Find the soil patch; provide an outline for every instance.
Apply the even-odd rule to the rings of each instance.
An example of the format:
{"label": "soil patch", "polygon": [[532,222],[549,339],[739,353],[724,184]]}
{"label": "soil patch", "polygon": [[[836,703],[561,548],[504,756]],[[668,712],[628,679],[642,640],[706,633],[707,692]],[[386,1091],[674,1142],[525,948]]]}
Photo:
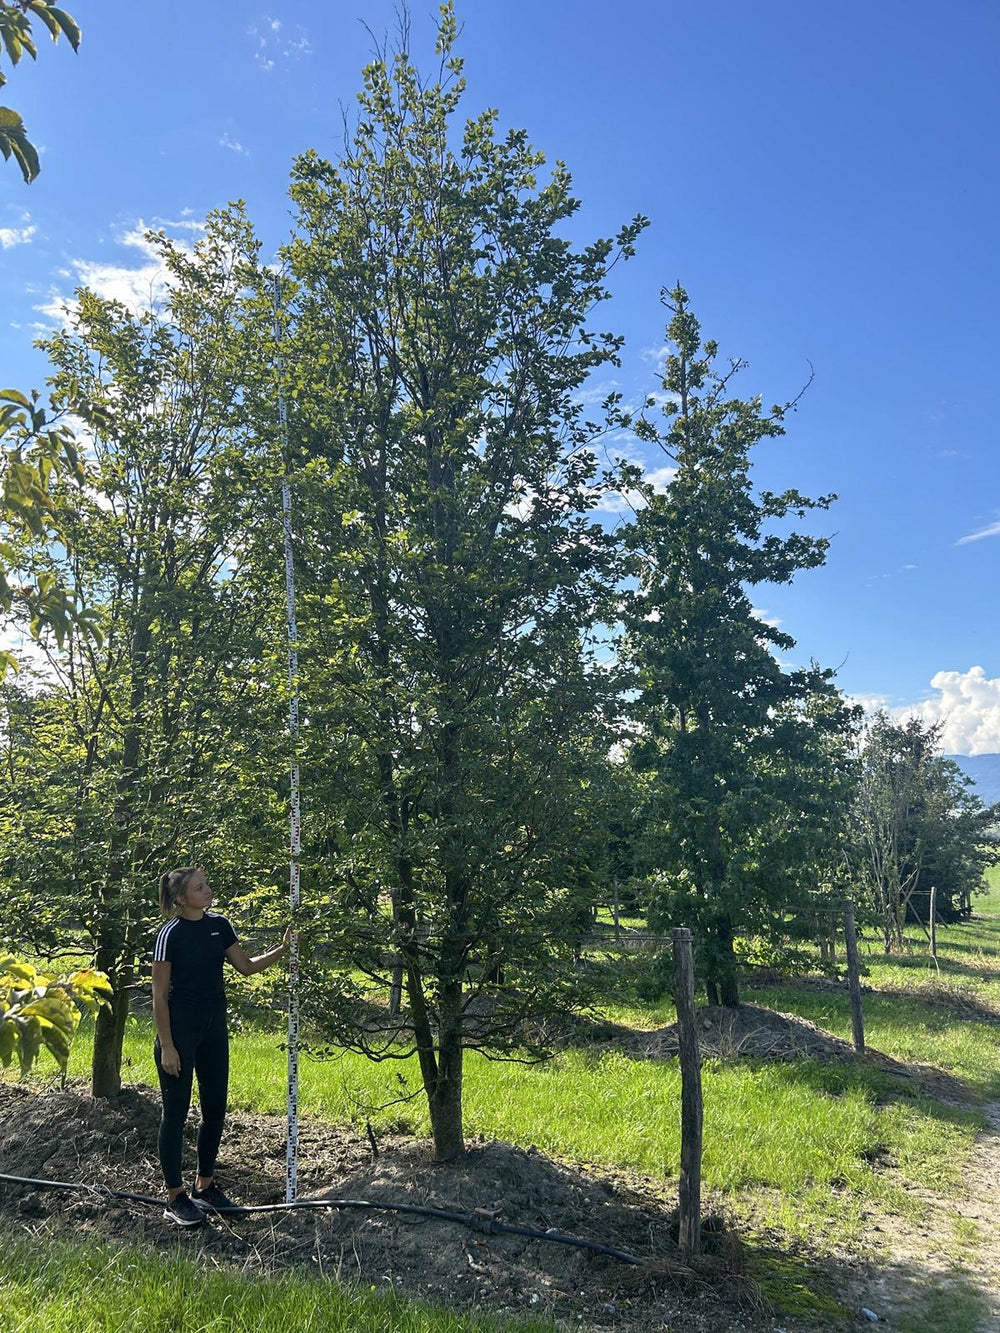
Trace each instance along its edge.
{"label": "soil patch", "polygon": [[[703,1057],[727,1060],[740,1058],[785,1061],[807,1059],[862,1064],[898,1079],[912,1081],[915,1090],[956,1105],[967,1105],[974,1100],[969,1088],[959,1079],[933,1066],[900,1061],[870,1048],[858,1055],[851,1043],[823,1029],[806,1018],[750,1004],[742,1004],[736,1009],[719,1006],[707,1006],[697,1010],[700,1050]],[[641,1058],[663,1059],[677,1056],[679,1049],[678,1025],[672,1024],[662,1029],[646,1033],[631,1032],[625,1040],[627,1052]]]}
{"label": "soil patch", "polygon": [[[482,1208],[506,1222],[585,1237],[653,1260],[651,1268],[634,1268],[604,1256],[521,1236],[482,1234],[449,1222],[372,1212],[318,1210],[213,1220],[209,1226],[181,1234],[152,1206],[0,1182],[0,1218],[33,1231],[179,1248],[204,1260],[257,1274],[301,1264],[328,1278],[398,1290],[437,1304],[509,1314],[551,1314],[560,1328],[735,1330],[774,1329],[750,1283],[740,1276],[740,1243],[719,1230],[708,1235],[715,1252],[696,1273],[679,1265],[672,1200],[602,1172],[554,1160],[534,1148],[520,1149],[499,1142],[477,1141],[460,1164],[434,1166],[427,1142],[403,1136],[383,1136],[376,1157],[360,1135],[311,1119],[301,1122],[300,1199],[345,1198],[421,1204],[465,1214]],[[161,1195],[157,1160],[158,1094],[143,1086],[127,1087],[117,1102],[98,1102],[76,1090],[40,1092],[0,1081],[0,1172]],[[234,1111],[227,1124],[218,1178],[243,1203],[280,1202],[284,1197],[285,1119]],[[185,1161],[193,1166],[197,1112],[189,1122]]]}

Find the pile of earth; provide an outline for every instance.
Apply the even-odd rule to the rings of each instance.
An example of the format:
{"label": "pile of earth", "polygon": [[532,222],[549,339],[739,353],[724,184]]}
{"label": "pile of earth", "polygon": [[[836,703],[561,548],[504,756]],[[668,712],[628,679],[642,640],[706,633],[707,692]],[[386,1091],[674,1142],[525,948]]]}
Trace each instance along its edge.
{"label": "pile of earth", "polygon": [[[467,1214],[481,1208],[505,1222],[587,1238],[648,1259],[649,1267],[630,1266],[612,1258],[538,1239],[478,1232],[450,1222],[375,1211],[313,1210],[212,1219],[210,1225],[182,1233],[165,1220],[159,1207],[58,1190],[42,1190],[0,1181],[0,1220],[6,1225],[52,1235],[68,1234],[155,1247],[175,1246],[209,1263],[237,1267],[248,1274],[304,1265],[327,1278],[388,1288],[438,1304],[507,1314],[549,1314],[559,1328],[616,1327],[631,1329],[737,1330],[772,1329],[751,1284],[739,1274],[741,1246],[723,1230],[708,1232],[707,1247],[716,1250],[694,1271],[679,1262],[673,1201],[649,1181],[629,1180],[498,1142],[474,1141],[462,1162],[435,1166],[427,1141],[386,1135],[373,1147],[359,1134],[309,1118],[300,1123],[299,1197],[414,1203]],[[83,1183],[160,1196],[161,1184],[156,1150],[159,1094],[144,1086],[126,1087],[117,1102],[96,1101],[78,1090],[40,1092],[0,1080],[0,1173]],[[285,1197],[285,1119],[234,1111],[227,1124],[218,1178],[241,1203],[277,1203]],[[197,1112],[188,1125],[185,1160],[193,1165]]]}
{"label": "pile of earth", "polygon": [[[696,1010],[700,1050],[703,1056],[725,1059],[739,1057],[774,1060],[798,1060],[803,1058],[849,1060],[856,1056],[851,1043],[826,1031],[807,1019],[750,1004],[742,1004],[738,1007],[708,1006]],[[633,1035],[645,1056],[662,1058],[678,1054],[679,1036],[676,1023],[657,1031]]]}

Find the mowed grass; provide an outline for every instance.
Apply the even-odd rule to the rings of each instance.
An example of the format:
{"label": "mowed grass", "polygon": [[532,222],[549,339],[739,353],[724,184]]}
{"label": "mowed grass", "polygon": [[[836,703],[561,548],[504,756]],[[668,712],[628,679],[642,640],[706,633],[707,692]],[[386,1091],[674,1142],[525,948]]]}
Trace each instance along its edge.
{"label": "mowed grass", "polygon": [[[863,942],[862,961],[867,970],[863,1003],[867,1045],[895,1058],[934,1066],[960,1080],[971,1095],[984,1099],[1000,1096],[1000,866],[990,874],[990,893],[973,899],[974,920],[938,929],[938,966],[929,956],[926,937],[916,926],[907,929],[908,954],[885,958],[875,937]],[[826,990],[791,981],[779,986],[747,987],[744,998],[773,1008],[798,1014],[839,1035],[851,1038],[850,1004],[845,990]]]}
{"label": "mowed grass", "polygon": [[173,1246],[157,1255],[144,1250],[88,1242],[74,1243],[28,1237],[0,1227],[0,1333],[192,1333],[360,1333],[551,1333],[551,1323],[511,1318],[495,1319],[466,1316],[399,1298],[390,1290],[358,1289],[297,1274],[271,1278],[207,1269]]}

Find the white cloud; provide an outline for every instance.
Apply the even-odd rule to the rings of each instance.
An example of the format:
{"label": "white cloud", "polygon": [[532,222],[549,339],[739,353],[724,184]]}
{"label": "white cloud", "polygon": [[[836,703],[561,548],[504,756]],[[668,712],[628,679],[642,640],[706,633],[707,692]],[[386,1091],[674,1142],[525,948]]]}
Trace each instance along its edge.
{"label": "white cloud", "polygon": [[590,406],[602,404],[608,396],[620,388],[619,380],[614,379],[608,379],[575,392],[573,396],[573,402],[585,406]]}
{"label": "white cloud", "polygon": [[255,45],[253,60],[264,73],[272,73],[277,62],[289,63],[311,53],[312,49],[307,30],[297,23],[290,31],[279,19],[267,16],[246,30]]}
{"label": "white cloud", "polygon": [[970,755],[1000,752],[1000,677],[988,678],[982,666],[974,666],[966,671],[938,671],[929,683],[936,695],[919,702],[890,710],[898,718],[916,717],[926,723],[943,722],[941,737],[943,750],[947,753]]}
{"label": "white cloud", "polygon": [[[594,512],[615,515],[637,512],[645,507],[645,500],[641,492],[636,489],[629,488],[622,491],[605,491],[596,507]],[[619,455],[620,460],[642,469],[644,482],[651,486],[656,493],[661,494],[667,490],[677,471],[676,467],[668,466],[649,468],[644,461],[623,455]]]}
{"label": "white cloud", "polygon": [[250,156],[250,150],[237,140],[230,137],[228,130],[218,139],[218,145],[240,155]]}
{"label": "white cloud", "polygon": [[780,617],[769,615],[766,608],[751,607],[751,615],[769,627],[776,628],[780,626],[783,620]]}
{"label": "white cloud", "polygon": [[[159,309],[165,304],[171,282],[170,274],[155,244],[147,239],[147,225],[140,219],[135,225],[116,238],[117,245],[138,253],[141,261],[136,265],[117,264],[80,259],[70,260],[70,271],[64,268],[57,270],[59,276],[74,276],[74,287],[85,286],[102,298],[119,301],[133,314]],[[34,308],[58,323],[63,323],[73,308],[73,299],[63,292],[53,287],[44,301]],[[203,223],[190,221],[174,222],[162,219],[154,219],[161,229],[168,230],[176,228],[199,232],[203,230]]]}
{"label": "white cloud", "polygon": [[954,544],[959,546],[994,536],[1000,535],[1000,519],[987,526],[964,536],[958,539]]}
{"label": "white cloud", "polygon": [[643,359],[653,364],[662,372],[665,366],[666,359],[671,354],[672,348],[668,343],[657,347],[650,347],[641,350],[640,354]]}
{"label": "white cloud", "polygon": [[37,226],[31,223],[30,213],[22,210],[20,217],[21,226],[0,227],[0,249],[6,250],[16,246],[30,243],[37,232]]}

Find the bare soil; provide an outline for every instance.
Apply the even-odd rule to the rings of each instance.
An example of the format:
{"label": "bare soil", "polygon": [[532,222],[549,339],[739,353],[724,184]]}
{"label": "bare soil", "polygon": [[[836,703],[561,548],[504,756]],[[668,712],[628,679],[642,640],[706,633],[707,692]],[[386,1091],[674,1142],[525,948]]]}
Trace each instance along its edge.
{"label": "bare soil", "polygon": [[[466,1214],[481,1208],[517,1225],[587,1237],[651,1260],[649,1269],[546,1241],[477,1232],[453,1223],[374,1212],[316,1210],[211,1220],[208,1226],[181,1234],[154,1206],[0,1182],[0,1220],[35,1232],[184,1249],[210,1264],[269,1274],[297,1264],[328,1278],[394,1289],[439,1305],[504,1314],[550,1314],[560,1328],[684,1329],[696,1333],[775,1329],[753,1285],[741,1275],[743,1248],[717,1224],[708,1229],[705,1259],[697,1272],[680,1263],[672,1204],[650,1187],[499,1142],[475,1141],[460,1164],[435,1166],[427,1142],[401,1136],[381,1138],[375,1158],[366,1139],[310,1118],[301,1123],[299,1197],[418,1203]],[[85,1183],[159,1196],[162,1187],[156,1158],[159,1094],[144,1086],[126,1087],[117,1103],[97,1102],[78,1090],[40,1092],[0,1080],[0,1172],[27,1177]],[[242,1204],[278,1202],[284,1199],[285,1119],[234,1112],[227,1123],[218,1178]],[[190,1117],[185,1159],[193,1165],[197,1111]]]}

